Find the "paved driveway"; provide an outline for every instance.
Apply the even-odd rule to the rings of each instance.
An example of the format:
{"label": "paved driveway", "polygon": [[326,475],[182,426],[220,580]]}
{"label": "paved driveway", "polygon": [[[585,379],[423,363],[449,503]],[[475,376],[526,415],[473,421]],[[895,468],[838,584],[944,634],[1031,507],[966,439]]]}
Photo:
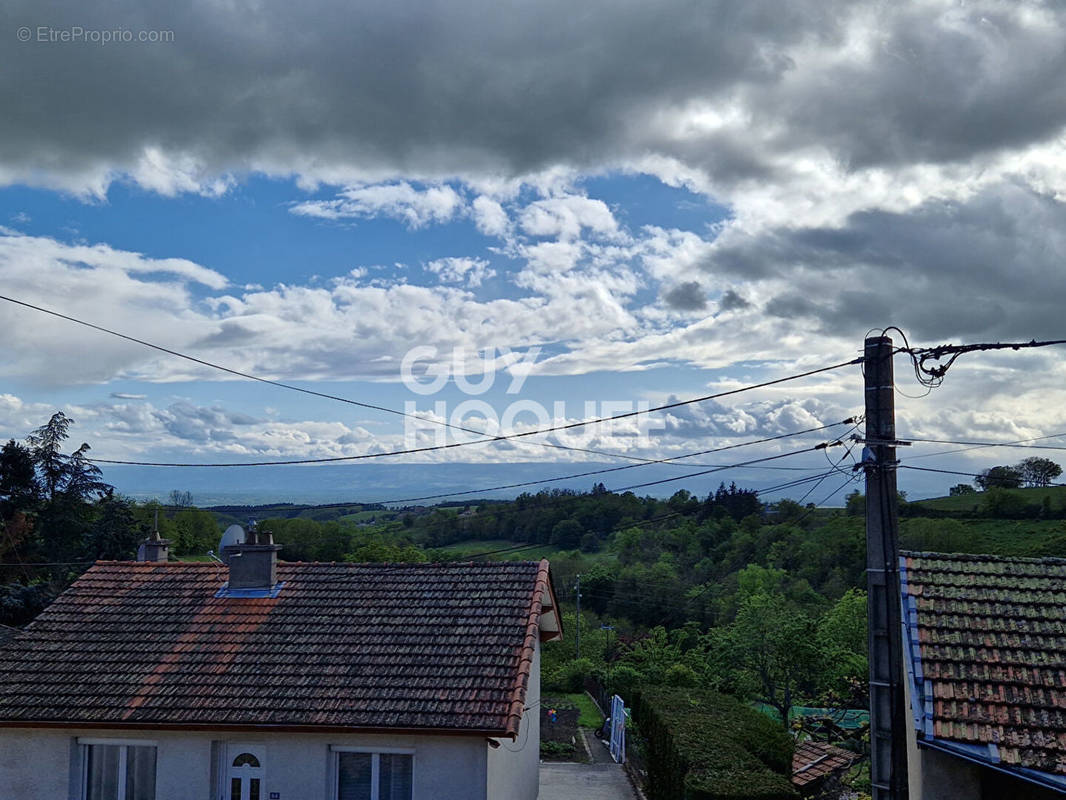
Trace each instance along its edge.
{"label": "paved driveway", "polygon": [[539,766],[540,786],[538,800],[636,800],[622,765],[612,764],[545,763]]}
{"label": "paved driveway", "polygon": [[637,800],[622,765],[614,763],[603,744],[595,737],[582,730],[581,732],[594,763],[541,763],[539,770],[540,786],[538,800]]}

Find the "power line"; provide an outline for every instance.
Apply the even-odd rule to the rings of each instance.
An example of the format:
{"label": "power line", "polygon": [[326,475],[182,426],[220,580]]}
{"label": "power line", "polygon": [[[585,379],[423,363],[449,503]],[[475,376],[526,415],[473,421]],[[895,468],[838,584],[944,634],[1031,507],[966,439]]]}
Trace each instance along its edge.
{"label": "power line", "polygon": [[[982,473],[976,473],[959,471],[936,468],[929,468],[903,464],[899,464],[899,468],[926,472],[946,474],[977,478],[982,477]],[[1035,488],[1062,487],[1066,485],[1066,483],[1055,483],[1053,482],[1041,487],[1030,487]]]}
{"label": "power line", "polygon": [[1066,436],[1066,432],[1050,435],[1018,440],[1003,442],[948,440],[925,438],[909,438],[905,441],[913,442],[958,445],[966,445],[961,449],[935,453],[929,453],[910,457],[929,457],[946,454],[964,452],[975,449],[1002,447],[1011,447],[1019,449],[1031,449],[1061,451],[1066,451],[1066,446],[1042,445],[1031,445],[1026,443]]}
{"label": "power line", "polygon": [[[666,458],[649,460],[641,463],[595,470],[555,477],[475,489],[444,493],[372,503],[374,505],[396,504],[485,493],[575,479],[673,462],[682,459],[770,442],[824,430],[833,427],[854,422],[853,417],[841,422],[741,443]],[[707,472],[750,466],[757,462],[746,462],[739,465],[715,465]],[[684,475],[666,480],[680,480],[691,475]]]}
{"label": "power line", "polygon": [[[883,330],[883,336],[890,330],[895,330],[903,337],[905,346],[894,351],[896,353],[905,353],[910,356],[917,380],[926,387],[935,388],[941,385],[947,372],[960,355],[972,352],[1010,349],[1015,351],[1026,349],[1066,344],[1066,340],[1053,340],[998,343],[978,343],[959,345],[948,344],[922,348],[914,348],[910,346],[906,336],[899,328],[892,326]],[[927,362],[939,361],[947,356],[951,356],[945,363],[927,367]]]}
{"label": "power line", "polygon": [[[89,459],[95,463],[165,467],[211,467],[262,466],[285,464],[325,463],[411,454],[514,439],[624,419],[685,406],[770,386],[861,363],[862,357],[853,360],[723,392],[605,417],[579,421],[530,431],[488,437],[479,440],[389,452],[311,460],[302,459],[273,462],[247,462],[223,464],[186,464],[106,459]],[[335,401],[440,425],[480,435],[484,432],[453,425],[449,423],[422,417],[386,407],[329,394],[258,376],[211,362],[52,310],[0,294],[2,300],[99,331],[197,364],[219,370],[236,376],[281,388]],[[581,450],[560,445],[548,445],[565,449]]]}
{"label": "power line", "polygon": [[132,461],[113,459],[85,459],[97,464],[115,464],[131,466],[170,467],[226,467],[283,466],[298,464],[324,464],[386,458],[392,455],[404,455],[505,441],[510,439],[549,433],[648,414],[742,393],[751,390],[808,377],[812,375],[861,363],[861,358],[856,358],[851,361],[810,370],[786,377],[707,395],[607,417],[582,420],[552,427],[493,436],[472,442],[456,442],[446,445],[437,445],[384,452],[362,453],[358,455],[344,455],[323,459],[291,459],[284,461],[263,461],[198,464],[154,461]]}

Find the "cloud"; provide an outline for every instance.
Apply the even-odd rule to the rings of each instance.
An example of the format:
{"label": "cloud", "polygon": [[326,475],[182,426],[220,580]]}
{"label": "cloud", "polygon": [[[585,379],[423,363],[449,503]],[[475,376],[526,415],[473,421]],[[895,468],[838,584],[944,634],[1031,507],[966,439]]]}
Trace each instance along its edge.
{"label": "cloud", "polygon": [[472,211],[477,229],[486,236],[503,237],[509,231],[510,221],[507,213],[499,202],[483,195],[477,197],[472,204]]}
{"label": "cloud", "polygon": [[445,185],[433,186],[420,190],[405,182],[395,184],[382,184],[350,188],[343,191],[338,199],[302,202],[291,207],[293,214],[330,220],[337,220],[386,216],[400,220],[410,228],[420,228],[432,223],[446,223],[465,210],[465,201],[452,187]]}
{"label": "cloud", "polygon": [[466,257],[449,257],[431,261],[424,265],[426,270],[439,276],[442,283],[464,284],[469,287],[479,287],[484,280],[495,276],[495,271],[487,267],[490,263],[486,260]]}
{"label": "cloud", "polygon": [[[624,168],[648,171],[754,211],[761,196],[806,214],[836,202],[825,187],[900,186],[896,172],[944,170],[935,183],[969,180],[996,159],[1016,157],[1039,145],[1061,154],[1066,111],[1066,54],[1060,44],[1066,8],[1039,2],[914,0],[892,4],[823,2],[707,4],[698,0],[669,0],[654,4],[590,0],[579,17],[561,0],[510,8],[473,0],[427,3],[407,0],[361,9],[327,0],[310,12],[282,5],[257,8],[253,26],[243,5],[174,7],[121,0],[84,18],[84,7],[69,0],[51,5],[45,21],[36,2],[15,0],[4,8],[8,28],[79,24],[107,29],[137,25],[174,32],[173,42],[98,48],[26,42],[0,53],[0,101],[8,111],[0,121],[0,183],[28,183],[101,197],[115,180],[130,180],[153,192],[218,194],[253,172],[297,178],[303,186],[353,186],[353,196],[299,206],[300,212],[333,218],[363,217],[385,207],[415,227],[448,210],[380,198],[380,187],[459,179],[502,187],[523,176]],[[496,232],[501,218],[478,217]]]}
{"label": "cloud", "polygon": [[564,240],[577,239],[585,230],[595,236],[610,237],[619,234],[618,225],[607,205],[601,200],[571,195],[535,201],[524,208],[519,221],[522,230],[528,235],[538,237],[554,237]]}
{"label": "cloud", "polygon": [[724,292],[719,300],[719,310],[724,311],[744,310],[751,307],[751,303],[746,300],[734,290],[730,289]]}
{"label": "cloud", "polygon": [[794,320],[809,320],[825,331],[843,333],[889,321],[924,339],[944,339],[957,336],[977,337],[1054,338],[1061,332],[1060,297],[1047,289],[1066,261],[1066,203],[1014,181],[987,187],[966,200],[931,200],[905,212],[873,210],[852,213],[839,227],[780,227],[750,236],[725,236],[710,249],[704,268],[707,273],[759,281],[773,294],[764,307],[768,315]]}
{"label": "cloud", "polygon": [[663,299],[668,306],[681,311],[697,311],[706,308],[707,304],[706,297],[700,284],[696,281],[689,281],[675,286],[663,294]]}

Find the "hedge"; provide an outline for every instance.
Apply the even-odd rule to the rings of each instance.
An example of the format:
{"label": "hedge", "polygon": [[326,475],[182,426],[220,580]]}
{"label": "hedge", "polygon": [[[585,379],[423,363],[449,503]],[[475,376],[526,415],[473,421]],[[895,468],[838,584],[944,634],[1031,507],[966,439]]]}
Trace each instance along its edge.
{"label": "hedge", "polygon": [[642,689],[635,703],[636,721],[647,743],[647,765],[650,800],[790,800],[800,797],[790,782],[793,739],[780,725],[734,698],[712,692],[675,688],[654,687]]}

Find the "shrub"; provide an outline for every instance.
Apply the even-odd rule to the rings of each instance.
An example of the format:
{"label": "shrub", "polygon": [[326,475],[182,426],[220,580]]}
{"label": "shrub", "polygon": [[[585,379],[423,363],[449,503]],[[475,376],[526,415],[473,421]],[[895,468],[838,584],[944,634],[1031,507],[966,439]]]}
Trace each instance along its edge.
{"label": "shrub", "polygon": [[540,744],[540,754],[542,758],[550,760],[562,760],[572,758],[575,754],[575,747],[572,742],[542,741]]}
{"label": "shrub", "polygon": [[641,691],[636,708],[637,722],[646,740],[650,800],[791,800],[798,796],[790,781],[793,742],[789,734],[772,720],[733,698],[708,691],[696,692],[685,689],[650,688]]}
{"label": "shrub", "polygon": [[632,704],[638,687],[646,681],[644,675],[636,668],[627,664],[622,664],[612,667],[608,672],[607,679],[607,688],[610,694],[616,694],[623,698],[626,702]]}
{"label": "shrub", "polygon": [[584,691],[584,683],[586,679],[597,674],[596,665],[587,657],[566,662],[544,678],[543,690],[553,692],[572,693]]}
{"label": "shrub", "polygon": [[676,663],[666,670],[665,679],[665,684],[672,687],[694,687],[698,686],[700,682],[699,677],[696,672],[686,664]]}

